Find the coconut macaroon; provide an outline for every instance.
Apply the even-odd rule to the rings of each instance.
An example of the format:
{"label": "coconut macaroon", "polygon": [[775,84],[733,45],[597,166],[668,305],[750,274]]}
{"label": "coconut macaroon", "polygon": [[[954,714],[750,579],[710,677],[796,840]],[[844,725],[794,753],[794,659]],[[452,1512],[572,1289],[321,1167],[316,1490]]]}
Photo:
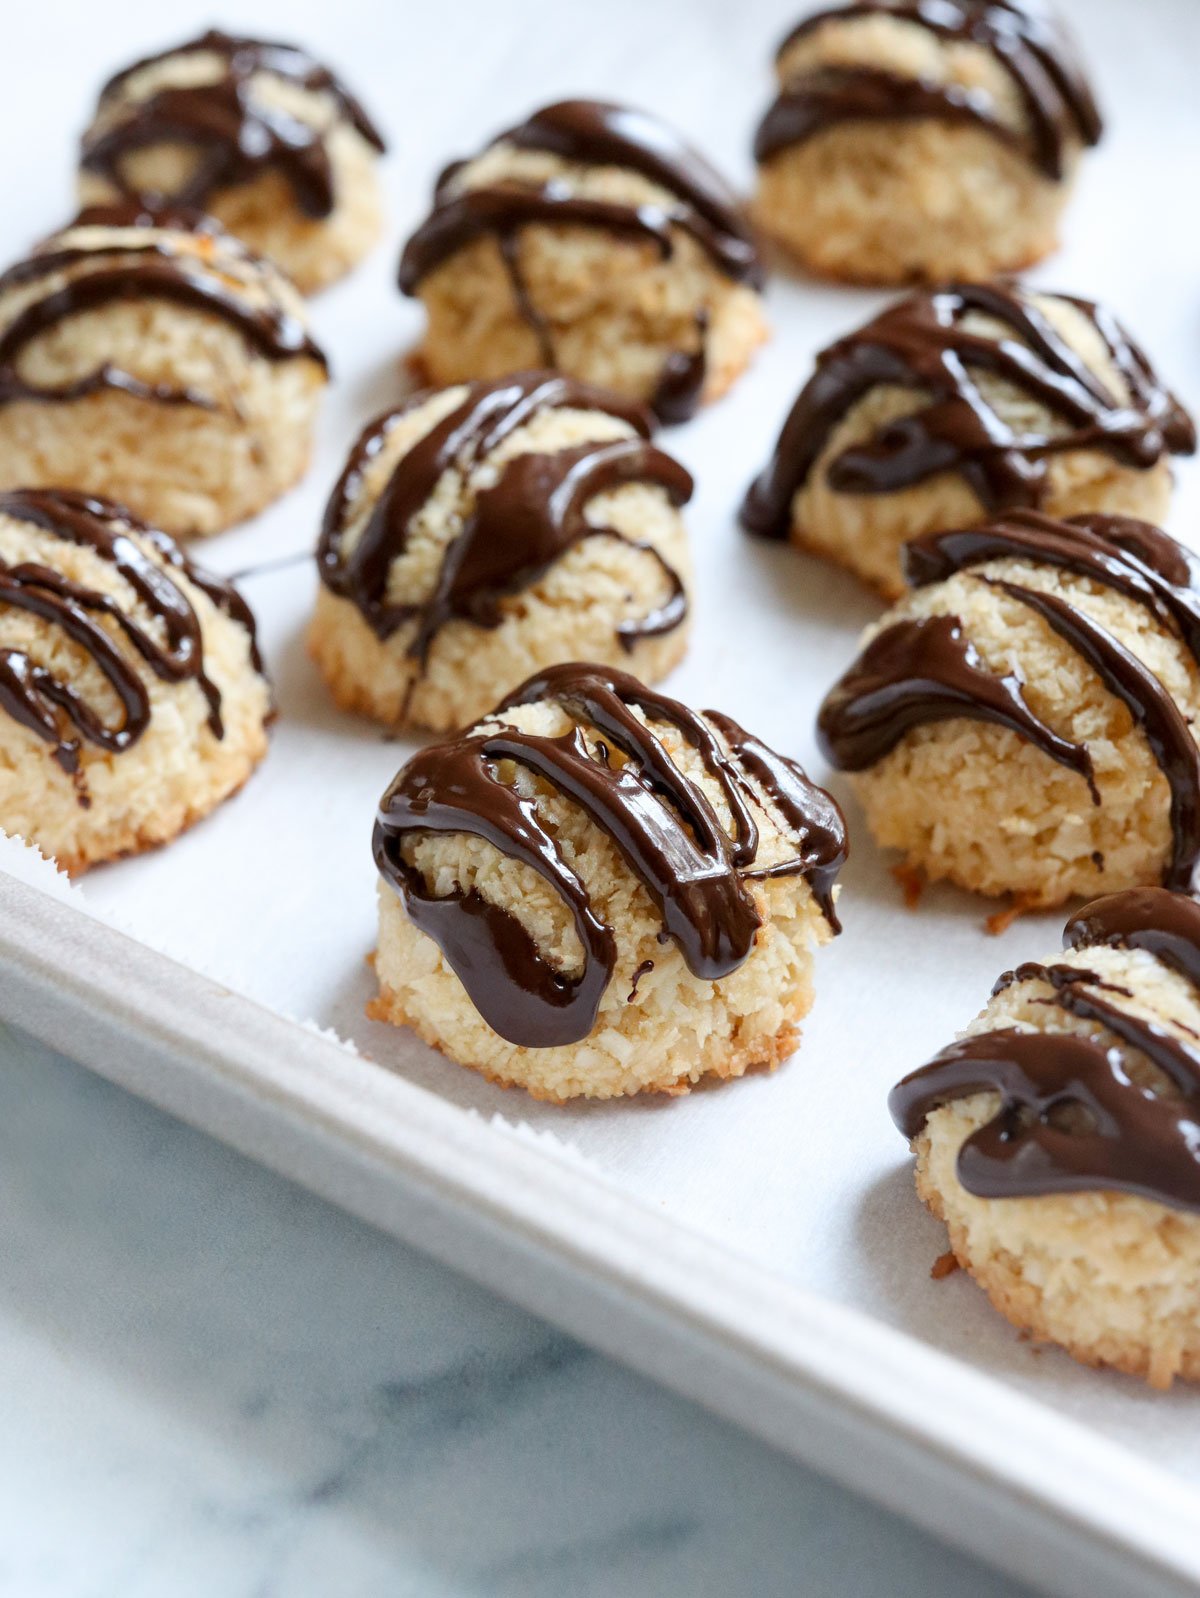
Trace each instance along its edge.
{"label": "coconut macaroon", "polygon": [[163,843],[209,812],[240,787],[266,753],[272,696],[257,652],[253,616],[233,586],[191,564],[167,535],[150,528],[116,505],[77,493],[46,489],[0,493],[0,827],[29,841],[71,873]]}
{"label": "coconut macaroon", "polygon": [[1108,310],[1087,301],[998,282],[914,293],[822,352],[782,429],[773,457],[747,494],[740,517],[747,530],[794,544],[845,566],[892,599],[904,591],[901,552],[906,541],[924,533],[960,527],[1014,507],[1036,508],[1059,518],[1097,510],[1163,522],[1173,487],[1168,454],[1192,454],[1197,444],[1192,420],[1157,378],[1148,360]]}
{"label": "coconut macaroon", "polygon": [[134,64],[113,77],[102,89],[94,119],[83,137],[79,189],[84,206],[129,201],[200,209],[213,215],[257,252],[275,261],[306,294],[324,287],[352,268],[376,242],[382,227],[382,204],[376,166],[385,143],[364,110],[334,74],[296,46],[236,37],[215,30]]}
{"label": "coconut macaroon", "polygon": [[1152,883],[1190,890],[1200,859],[1200,757],[1193,728],[1200,713],[1200,571],[1191,555],[1161,530],[1131,519],[1094,516],[1059,523],[1032,511],[1018,513],[976,529],[926,536],[908,548],[908,572],[914,591],[865,634],[859,657],[824,701],[818,722],[822,748],[833,764],[849,772],[877,842],[904,851],[908,867],[985,894],[1013,893],[1021,906],[1053,906],[1073,896]]}
{"label": "coconut macaroon", "polygon": [[706,1076],[733,1078],[756,1066],[775,1067],[795,1048],[799,1022],[812,1006],[812,951],[837,931],[834,880],[847,852],[839,808],[795,765],[716,712],[696,713],[614,669],[566,663],[530,680],[474,728],[423,750],[401,771],[381,801],[373,848],[381,876],[375,1019],[410,1026],[446,1055],[504,1085],[519,1084],[541,1099],[608,1098],[648,1091],[682,1093]]}
{"label": "coconut macaroon", "polygon": [[253,515],[294,484],[307,467],[317,406],[327,377],[324,358],[307,331],[302,301],[280,273],[205,218],[125,207],[90,210],[0,276],[0,487],[68,486],[110,497],[176,535],[210,534]]}
{"label": "coconut macaroon", "polygon": [[664,421],[681,420],[731,386],[766,335],[759,292],[764,279],[754,240],[725,181],[668,127],[641,111],[583,100],[552,104],[502,134],[477,158],[452,164],[437,181],[432,212],[405,247],[400,269],[401,290],[421,297],[429,317],[419,357],[431,381],[442,384],[486,378],[533,366],[552,367],[650,404]]}
{"label": "coconut macaroon", "polygon": [[896,1123],[914,1145],[917,1192],[947,1227],[953,1253],[1010,1321],[1028,1335],[1060,1344],[1083,1363],[1113,1367],[1166,1389],[1174,1379],[1200,1380],[1200,1159],[1194,1131],[1200,1108],[1200,908],[1194,898],[1157,888],[1126,891],[1091,903],[1067,924],[1064,954],[1002,976],[988,1005],[957,1041],[896,1087],[889,1102]]}
{"label": "coconut macaroon", "polygon": [[808,269],[850,281],[886,283],[978,278],[1027,266],[1053,249],[1083,149],[1101,138],[1101,119],[1072,41],[1057,17],[1037,0],[863,0],[823,8],[795,28],[777,52],[780,93],[759,126],[754,146],[760,174],[754,213],[760,227]]}
{"label": "coconut macaroon", "polygon": [[477,719],[534,671],[581,655],[598,663],[629,663],[644,680],[656,680],[679,662],[686,648],[690,567],[685,529],[677,508],[690,498],[693,481],[681,465],[649,442],[653,420],[642,407],[557,374],[536,372],[417,396],[369,425],[358,440],[328,505],[318,557],[321,586],[309,636],[310,650],[341,707],[364,712],[392,727],[459,728]]}

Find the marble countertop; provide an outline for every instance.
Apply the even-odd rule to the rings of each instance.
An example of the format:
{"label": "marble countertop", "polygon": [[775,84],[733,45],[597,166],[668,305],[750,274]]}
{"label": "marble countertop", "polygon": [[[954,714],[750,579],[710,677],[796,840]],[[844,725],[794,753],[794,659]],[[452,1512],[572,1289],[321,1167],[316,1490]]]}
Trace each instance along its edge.
{"label": "marble countertop", "polygon": [[1019,1598],[1022,1591],[416,1254],[30,1042],[0,1028],[0,1593],[18,1598],[479,1598],[706,1597],[710,1595]]}

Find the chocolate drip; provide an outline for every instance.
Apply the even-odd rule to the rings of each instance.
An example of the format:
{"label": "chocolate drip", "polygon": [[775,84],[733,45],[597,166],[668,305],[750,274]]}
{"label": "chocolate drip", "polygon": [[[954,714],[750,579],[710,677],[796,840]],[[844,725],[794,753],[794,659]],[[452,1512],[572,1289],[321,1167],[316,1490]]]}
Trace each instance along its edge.
{"label": "chocolate drip", "polygon": [[1023,5],[1003,0],[863,0],[823,9],[797,26],[780,47],[781,58],[793,44],[826,26],[884,14],[923,28],[951,44],[973,44],[988,50],[1008,72],[1020,95],[1031,129],[1027,140],[996,119],[990,97],[959,84],[897,77],[868,67],[844,66],[797,70],[759,127],[755,153],[759,161],[836,123],[863,119],[935,117],[950,121],[970,119],[1007,141],[1029,144],[1031,160],[1050,180],[1062,180],[1071,144],[1096,145],[1103,131],[1099,112],[1066,30],[1053,14],[1037,4]]}
{"label": "chocolate drip", "polygon": [[[538,338],[540,360],[552,366],[556,359],[552,329],[530,298],[520,267],[518,243],[521,228],[533,223],[583,226],[650,241],[665,259],[672,254],[676,229],[693,237],[722,274],[760,289],[766,280],[753,235],[739,212],[735,196],[712,167],[658,120],[634,109],[578,99],[546,107],[493,141],[546,152],[580,164],[615,166],[635,171],[671,193],[673,204],[630,204],[576,195],[564,179],[551,179],[538,188],[507,184],[459,191],[456,180],[467,162],[454,162],[439,178],[430,215],[408,241],[399,266],[401,291],[412,296],[429,273],[473,239],[492,235],[498,242],[519,312]],[[683,420],[694,411],[703,384],[704,326],[700,327],[700,355],[671,355],[654,403],[662,420]]]}
{"label": "chocolate drip", "polygon": [[[1127,1010],[1116,1000],[1131,996],[1081,967],[1029,964],[1000,979],[996,992],[1020,982],[1044,982],[1052,996],[1039,1001],[1102,1027],[1120,1042],[1113,1047],[1100,1036],[999,1030],[970,1037],[941,1052],[930,1064],[902,1080],[888,1101],[895,1123],[910,1140],[919,1135],[933,1109],[978,1093],[996,1093],[1002,1102],[994,1118],[965,1141],[958,1157],[958,1178],[969,1192],[992,1198],[1104,1190],[1126,1191],[1181,1209],[1200,1211],[1200,1052],[1161,1025]],[[1159,889],[1136,889],[1095,901],[1068,922],[1063,942],[1069,948],[1105,947],[1146,950],[1195,985],[1200,984],[1200,903]],[[1167,1081],[1165,1091],[1152,1091],[1131,1068],[1120,1045],[1139,1051]]]}
{"label": "chocolate drip", "polygon": [[1107,896],[1092,902],[1069,919],[1064,934],[1064,947],[1071,949],[1090,947],[1110,947],[1145,950],[1200,988],[1200,901],[1162,888],[1145,887]]}
{"label": "chocolate drip", "polygon": [[[912,294],[822,353],[784,426],[771,461],[748,492],[740,516],[749,531],[780,539],[788,536],[792,499],[808,478],[840,422],[867,393],[882,385],[911,389],[927,402],[912,414],[884,423],[870,439],[844,449],[828,467],[828,484],[840,493],[883,494],[914,486],[949,470],[960,473],[988,512],[1038,504],[1044,490],[1048,457],[1080,449],[1101,450],[1133,469],[1149,469],[1167,452],[1189,454],[1197,447],[1192,419],[1159,381],[1147,359],[1110,314],[1086,300],[1056,296],[1089,318],[1130,393],[1127,402],[1111,392],[1059,333],[1032,295],[1016,284],[994,283]],[[1049,412],[1057,426],[1047,431],[1020,431],[1005,421],[976,384],[976,373],[989,373]],[[1001,337],[970,331],[964,321],[973,313],[1001,323]]]}
{"label": "chocolate drip", "polygon": [[[818,722],[824,753],[841,769],[862,770],[883,758],[912,727],[955,718],[1001,722],[1062,764],[1087,777],[1098,802],[1087,749],[1060,738],[1029,712],[1018,680],[989,674],[962,638],[958,618],[943,616],[921,621],[903,620],[877,636],[826,699]],[[1187,552],[1157,528],[1126,518],[1093,515],[1062,522],[1031,512],[1015,512],[1006,520],[977,528],[925,535],[906,550],[906,573],[914,586],[932,584],[992,561],[1014,559],[1067,571],[1117,592],[1147,610],[1160,625],[1178,636],[1200,666],[1200,593],[1193,587],[1197,567]],[[1200,752],[1187,722],[1161,681],[1112,635],[1065,597],[986,576],[984,580],[1037,613],[1088,663],[1111,693],[1122,700],[1143,732],[1170,788],[1173,849],[1164,873],[1165,887],[1190,892],[1197,884],[1200,865]],[[998,700],[1002,709],[1017,710],[1008,720],[996,713]]]}
{"label": "chocolate drip", "polygon": [[[70,775],[78,772],[81,737],[116,755],[134,744],[150,726],[150,698],[133,659],[119,647],[111,629],[114,625],[158,678],[171,683],[195,681],[208,706],[208,726],[216,738],[223,738],[220,689],[205,672],[202,631],[191,602],[171,574],[177,571],[208,596],[217,607],[248,630],[254,667],[261,671],[252,613],[236,590],[221,579],[194,566],[165,534],[147,527],[112,502],[65,490],[25,489],[0,494],[0,515],[35,525],[62,541],[88,548],[112,565],[154,620],[163,639],[148,630],[111,595],[85,587],[41,563],[0,564],[0,605],[27,611],[45,619],[84,649],[109,683],[123,710],[119,724],[109,727],[72,686],[16,648],[0,648],[0,706],[53,747],[54,758]],[[76,729],[79,739],[62,735],[62,717]],[[146,553],[144,543],[151,544],[163,564]]]}
{"label": "chocolate drip", "polygon": [[680,576],[651,545],[588,521],[584,510],[594,497],[626,483],[645,482],[661,486],[675,506],[688,501],[694,488],[689,474],[669,456],[641,439],[588,443],[551,454],[523,454],[507,463],[497,484],[481,493],[464,529],[447,550],[436,591],[425,611],[413,651],[423,656],[435,632],[451,617],[464,617],[484,627],[497,627],[504,616],[499,600],[532,584],[573,546],[590,537],[614,538],[654,557],[670,585],[669,597],[647,617],[621,622],[618,632],[622,645],[631,650],[640,638],[663,635],[681,624],[687,612],[686,594]]}
{"label": "chocolate drip", "polygon": [[711,710],[705,713],[708,721],[718,729],[736,763],[763,790],[799,842],[799,853],[792,859],[762,869],[748,862],[742,867],[745,880],[763,879],[800,872],[805,876],[832,932],[842,931],[835,909],[834,883],[848,857],[848,842],[843,815],[832,796],[812,782],[799,764],[774,751],[728,716]]}
{"label": "chocolate drip", "polygon": [[776,99],[757,128],[754,144],[754,159],[762,164],[780,151],[797,146],[836,123],[852,121],[910,121],[931,119],[972,124],[983,128],[1004,143],[1020,144],[1020,136],[995,117],[991,98],[985,92],[960,85],[902,77],[892,72],[865,67],[825,67],[805,73]]}
{"label": "chocolate drip", "polygon": [[500,137],[520,148],[544,151],[579,164],[616,166],[633,170],[669,192],[680,202],[672,217],[698,240],[725,274],[761,288],[765,276],[753,234],[740,211],[736,196],[718,172],[659,119],[635,109],[588,100],[573,100],[548,106]]}
{"label": "chocolate drip", "polygon": [[[844,830],[836,806],[792,763],[766,750],[732,723],[722,726],[612,669],[574,664],[557,666],[533,678],[500,706],[491,725],[427,749],[410,761],[384,796],[374,831],[375,864],[400,895],[414,924],[437,942],[485,1021],[504,1038],[526,1047],[546,1047],[579,1042],[590,1033],[617,961],[614,931],[597,915],[584,885],[538,817],[537,804],[498,774],[505,761],[532,773],[574,802],[609,836],[662,915],[663,929],[696,977],[718,981],[742,964],[753,948],[761,917],[746,883],[755,873],[759,840],[752,778],[765,771],[764,791],[797,833],[796,858],[760,874],[803,873],[828,903],[833,874],[845,854]],[[485,839],[507,856],[530,866],[561,896],[585,953],[579,974],[564,973],[547,960],[516,918],[469,889],[435,899],[404,854],[404,841],[428,833],[463,833]],[[683,775],[653,729],[663,723],[682,735],[721,790],[733,822],[730,836],[700,786]],[[524,732],[501,725],[508,710],[534,702],[555,702],[577,723],[557,737]],[[727,750],[714,730],[732,734]]]}
{"label": "chocolate drip", "polygon": [[[384,142],[359,103],[331,73],[295,46],[238,38],[213,30],[190,42],[141,61],[112,78],[101,93],[101,112],[112,109],[113,115],[89,131],[83,142],[82,164],[131,198],[144,197],[123,175],[123,161],[137,150],[162,144],[184,144],[201,154],[196,169],[181,189],[160,197],[177,204],[202,208],[216,191],[250,182],[268,167],[282,172],[303,211],[312,218],[328,217],[336,202],[325,131],[255,96],[253,78],[258,72],[273,75],[307,91],[332,95],[339,115],[379,152]],[[216,80],[198,85],[167,85],[141,100],[120,103],[120,92],[135,74],[150,66],[196,53],[217,55],[224,71]]]}
{"label": "chocolate drip", "polygon": [[[218,410],[221,402],[192,387],[148,383],[108,363],[69,384],[43,386],[30,383],[16,370],[22,353],[35,338],[75,314],[136,299],[163,300],[217,317],[235,328],[258,354],[273,362],[302,356],[326,367],[325,358],[298,319],[273,304],[254,305],[238,288],[236,279],[205,258],[175,249],[157,236],[109,243],[98,247],[48,245],[0,275],[0,295],[46,281],[47,291],[27,304],[0,334],[0,404],[16,401],[67,402],[107,389],[162,404],[185,404]],[[80,216],[84,225],[144,229],[178,226],[177,221],[130,206],[94,209]],[[243,261],[247,258],[235,242],[222,234],[221,243]],[[57,287],[48,286],[59,274],[69,273],[84,267]]]}
{"label": "chocolate drip", "polygon": [[838,770],[861,771],[881,761],[913,728],[956,719],[983,721],[1007,728],[1088,782],[1095,802],[1100,802],[1088,749],[1060,736],[1030,710],[1017,675],[996,676],[984,664],[954,615],[902,620],[879,634],[825,699],[818,716],[818,739],[823,754]]}
{"label": "chocolate drip", "polygon": [[665,425],[681,423],[689,419],[698,408],[707,376],[707,333],[709,318],[707,309],[701,309],[696,316],[697,346],[694,352],[675,351],[668,357],[650,404],[655,416]]}
{"label": "chocolate drip", "polygon": [[1187,551],[1157,527],[1129,518],[1089,514],[1062,521],[1032,511],[1015,511],[1006,518],[974,528],[929,533],[911,541],[904,552],[905,576],[912,587],[926,586],[990,561],[1012,558],[1069,571],[1115,591],[1144,607],[1160,624],[1176,628],[1200,663],[1200,569]]}
{"label": "chocolate drip", "polygon": [[1200,854],[1200,753],[1188,725],[1167,689],[1141,661],[1091,618],[1063,598],[1000,581],[995,585],[1036,612],[1090,665],[1110,691],[1123,702],[1145,736],[1169,786],[1171,797],[1172,854],[1164,871],[1164,886],[1182,891],[1195,890]]}
{"label": "chocolate drip", "polygon": [[[1200,1211],[1200,1172],[1194,1148],[1196,1091],[1182,1103],[1141,1090],[1130,1082],[1121,1053],[1079,1035],[1030,1033],[1003,1030],[969,1038],[942,1051],[929,1065],[894,1088],[889,1103],[895,1123],[910,1139],[918,1135],[929,1114],[941,1105],[979,1093],[1000,1094],[1001,1113],[963,1142],[956,1171],[963,1186],[976,1196],[995,1199],[1105,1190],[1125,1191],[1178,1208]],[[1064,1124],[1068,1107],[1095,1130]],[[1193,1071],[1200,1087],[1200,1059],[1193,1058]]]}
{"label": "chocolate drip", "polygon": [[[420,619],[408,652],[423,663],[437,631],[458,617],[482,627],[497,627],[503,618],[502,599],[531,585],[574,545],[589,537],[617,538],[655,557],[669,583],[669,597],[648,616],[621,623],[617,633],[629,650],[640,638],[664,634],[683,622],[688,607],[681,577],[652,546],[586,520],[586,507],[596,496],[627,482],[648,482],[662,487],[675,506],[690,499],[693,482],[682,466],[646,441],[650,420],[641,410],[608,394],[552,373],[529,373],[473,386],[464,401],[401,458],[372,509],[359,543],[350,555],[343,556],[344,531],[364,474],[398,418],[429,397],[420,394],[403,409],[371,424],[360,438],[327,507],[318,556],[320,576],[331,591],[352,602],[381,640],[389,637],[404,623]],[[595,409],[625,420],[637,430],[637,438],[590,442],[549,454],[522,454],[507,462],[496,485],[481,492],[462,530],[446,547],[432,593],[421,603],[394,604],[387,599],[388,572],[407,547],[412,521],[428,501],[444,472],[456,464],[465,474],[541,410],[566,406]]]}

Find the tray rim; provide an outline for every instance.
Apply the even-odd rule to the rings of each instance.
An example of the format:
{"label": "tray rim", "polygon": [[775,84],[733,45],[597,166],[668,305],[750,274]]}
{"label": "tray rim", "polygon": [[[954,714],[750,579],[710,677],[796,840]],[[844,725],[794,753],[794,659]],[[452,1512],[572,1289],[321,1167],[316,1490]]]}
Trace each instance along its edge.
{"label": "tray rim", "polygon": [[267,1009],[0,867],[0,1016],[107,1078],[474,1278],[604,1352],[724,1416],[801,1461],[1043,1590],[1062,1595],[1176,1595],[1200,1591],[1200,1493],[1168,1472],[973,1367],[849,1306],[821,1298],[629,1195],[585,1164],[575,1163],[352,1053],[331,1037]]}

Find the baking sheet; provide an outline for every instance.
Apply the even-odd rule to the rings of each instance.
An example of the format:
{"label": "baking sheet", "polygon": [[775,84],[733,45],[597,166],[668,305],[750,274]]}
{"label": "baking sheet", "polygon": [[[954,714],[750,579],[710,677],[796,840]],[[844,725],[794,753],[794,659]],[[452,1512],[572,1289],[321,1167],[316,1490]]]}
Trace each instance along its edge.
{"label": "baking sheet", "polygon": [[[375,800],[411,747],[333,710],[302,646],[316,576],[304,562],[247,579],[282,709],[269,761],[239,797],[167,850],[92,873],[82,891],[89,906],[156,946],[281,1012],[333,1029],[364,1056],[363,1070],[397,1069],[453,1104],[561,1139],[615,1184],[814,1292],[919,1336],[1195,1482],[1200,1476],[1200,1392],[1158,1394],[1022,1343],[962,1275],[934,1284],[927,1274],[945,1235],[916,1204],[905,1151],[885,1112],[886,1089],[943,1043],[980,1007],[1001,968],[1056,947],[1062,916],[1027,918],[999,940],[983,933],[986,905],[948,890],[927,893],[918,915],[909,913],[839,782],[854,846],[841,907],[846,933],[819,959],[817,1003],[800,1054],[779,1073],[695,1093],[686,1099],[550,1108],[496,1089],[363,1017],[375,917],[370,832]],[[335,59],[391,134],[389,240],[358,273],[314,304],[315,325],[336,373],[307,483],[254,524],[204,544],[200,557],[226,573],[312,548],[324,497],[361,422],[404,390],[400,358],[419,335],[421,312],[392,287],[398,242],[423,213],[433,172],[536,103],[574,92],[605,94],[653,106],[692,134],[738,180],[748,179],[748,136],[769,93],[768,52],[795,9],[776,0],[744,0],[734,34],[722,2],[613,0],[603,11],[521,0],[503,9],[467,0],[446,29],[430,14],[348,0],[333,19],[314,5],[246,4],[225,25],[295,36]],[[735,511],[819,345],[868,316],[885,297],[775,278],[767,298],[776,336],[730,397],[661,441],[695,471],[699,490],[688,512],[697,570],[693,649],[667,687],[691,703],[718,705],[823,776],[811,733],[815,708],[877,607],[851,580],[787,551],[748,542],[735,526]],[[1085,171],[1062,251],[1037,280],[1111,302],[1188,402],[1200,406],[1200,240],[1192,209],[1200,119],[1192,78],[1200,50],[1200,10],[1187,0],[1076,0],[1069,4],[1098,75],[1111,131]],[[204,7],[134,4],[105,15],[55,4],[16,23],[21,70],[12,74],[0,128],[30,159],[5,177],[7,236],[13,254],[67,211],[73,108],[81,121],[101,70],[209,21]],[[1196,543],[1200,466],[1183,462],[1171,530]]]}

